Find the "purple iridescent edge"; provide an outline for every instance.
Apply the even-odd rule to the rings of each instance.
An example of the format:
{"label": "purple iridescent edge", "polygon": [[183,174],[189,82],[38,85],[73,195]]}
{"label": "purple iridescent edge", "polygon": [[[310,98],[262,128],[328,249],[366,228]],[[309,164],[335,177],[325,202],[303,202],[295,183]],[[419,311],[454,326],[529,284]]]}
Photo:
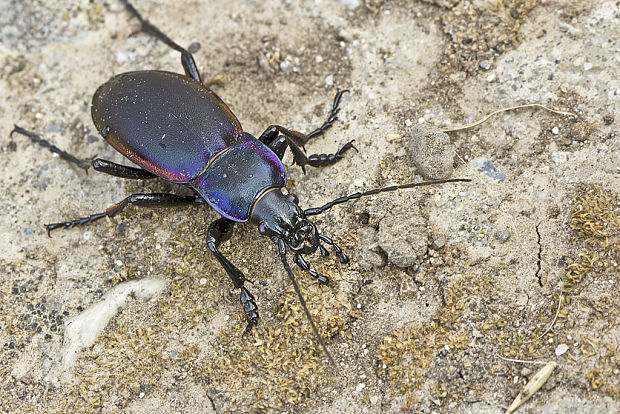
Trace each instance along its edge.
{"label": "purple iridescent edge", "polygon": [[235,144],[214,156],[212,160],[204,170],[189,183],[217,212],[231,220],[239,222],[245,222],[249,220],[254,203],[263,192],[271,188],[283,188],[287,183],[286,171],[280,160],[273,151],[250,135],[243,132]]}

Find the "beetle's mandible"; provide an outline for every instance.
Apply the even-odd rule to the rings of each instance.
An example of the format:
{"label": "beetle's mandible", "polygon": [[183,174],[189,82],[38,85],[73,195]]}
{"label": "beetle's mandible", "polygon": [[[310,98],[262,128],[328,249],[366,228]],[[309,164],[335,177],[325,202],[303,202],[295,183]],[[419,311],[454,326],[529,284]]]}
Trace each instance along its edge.
{"label": "beetle's mandible", "polygon": [[[278,247],[279,255],[321,346],[333,362],[310,316],[286,258],[287,251],[292,253],[294,262],[321,283],[327,285],[328,279],[311,269],[304,256],[319,251],[324,256],[328,254],[327,245],[334,250],[342,264],[350,260],[331,238],[320,233],[308,217],[319,214],[337,205],[362,197],[382,192],[448,182],[470,181],[466,179],[439,180],[406,184],[376,189],[339,198],[322,206],[303,210],[294,195],[285,195],[282,191],[287,181],[285,169],[281,161],[288,147],[292,151],[294,162],[305,171],[305,166],[322,167],[336,163],[354,145],[350,140],[335,153],[306,156],[303,149],[308,140],[325,132],[337,118],[342,91],[336,93],[328,119],[316,130],[305,134],[276,125],[269,126],[257,139],[242,130],[241,124],[223,101],[203,83],[192,55],[149,22],[126,0],[121,0],[125,7],[141,23],[141,30],[155,37],[180,53],[185,75],[155,70],[131,72],[117,75],[98,88],[93,97],[91,111],[95,126],[106,141],[139,167],[124,166],[102,159],[91,160],[92,169],[118,177],[132,179],[162,178],[191,188],[194,195],[186,196],[166,193],[132,194],[103,212],[74,220],[45,225],[48,232],[61,227],[67,228],[114,216],[130,204],[145,207],[171,207],[208,204],[222,216],[209,226],[207,234],[208,247],[240,291],[240,300],[247,319],[245,331],[249,333],[258,320],[258,308],[254,297],[244,285],[246,279],[243,273],[218,250],[220,244],[230,239],[235,222],[249,222],[257,226],[260,233],[270,238]],[[28,130],[15,126],[14,132],[23,134],[70,162],[85,168],[86,163],[56,147]]]}

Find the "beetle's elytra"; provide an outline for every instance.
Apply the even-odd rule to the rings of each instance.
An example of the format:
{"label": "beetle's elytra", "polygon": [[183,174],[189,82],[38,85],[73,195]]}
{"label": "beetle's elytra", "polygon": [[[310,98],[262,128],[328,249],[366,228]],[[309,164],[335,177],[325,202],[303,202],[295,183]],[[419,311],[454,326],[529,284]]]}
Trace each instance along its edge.
{"label": "beetle's elytra", "polygon": [[[336,94],[328,119],[317,130],[304,134],[276,125],[271,125],[257,138],[243,131],[240,123],[224,102],[203,83],[192,55],[142,17],[127,0],[121,0],[129,12],[141,22],[141,30],[159,39],[180,53],[185,75],[153,70],[118,74],[98,88],[93,97],[91,111],[95,126],[106,141],[139,167],[124,166],[102,159],[91,160],[92,169],[118,177],[132,179],[162,178],[191,188],[195,194],[186,197],[168,193],[134,194],[111,206],[104,212],[73,220],[45,225],[48,232],[61,227],[67,228],[114,216],[130,204],[145,207],[174,207],[195,204],[209,204],[222,216],[209,225],[206,244],[240,291],[240,300],[248,322],[245,331],[249,333],[258,320],[258,308],[254,297],[244,285],[245,275],[218,251],[220,244],[230,239],[235,222],[249,222],[257,226],[260,233],[268,237],[277,245],[282,263],[293,284],[320,344],[333,362],[310,316],[286,258],[287,252],[292,252],[294,263],[322,283],[327,285],[328,279],[311,269],[304,256],[319,251],[324,256],[328,254],[325,244],[331,246],[342,264],[350,260],[332,239],[319,233],[309,216],[320,214],[334,206],[362,197],[382,192],[448,182],[469,181],[465,179],[438,180],[385,187],[341,197],[320,207],[301,210],[294,195],[285,195],[282,191],[286,184],[286,171],[281,161],[288,147],[292,151],[294,162],[303,169],[307,166],[322,167],[334,164],[353,146],[350,140],[335,153],[306,156],[303,148],[310,139],[325,132],[337,118],[342,91]],[[11,131],[23,134],[69,161],[83,167],[85,163],[49,143],[35,134],[17,126]]]}

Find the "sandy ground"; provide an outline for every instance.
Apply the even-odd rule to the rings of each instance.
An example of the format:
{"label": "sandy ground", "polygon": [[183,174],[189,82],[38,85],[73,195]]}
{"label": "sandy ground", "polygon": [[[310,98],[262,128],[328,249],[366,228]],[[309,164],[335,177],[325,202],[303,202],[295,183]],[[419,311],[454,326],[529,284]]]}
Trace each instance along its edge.
{"label": "sandy ground", "polygon": [[[43,224],[99,212],[133,192],[186,191],[166,182],[128,181],[77,169],[20,135],[8,136],[14,123],[30,129],[85,160],[96,155],[119,162],[124,159],[100,138],[89,117],[93,90],[115,74],[133,70],[159,69],[182,72],[178,54],[144,34],[133,34],[139,27],[117,1],[40,2],[0,0],[0,139],[2,212],[0,221],[0,411],[4,412],[352,412],[502,413],[539,366],[503,360],[499,357],[559,364],[547,382],[519,413],[620,412],[620,329],[619,316],[620,206],[620,6],[617,1],[350,0],[278,1],[136,1],[136,7],[180,44],[193,47],[201,73],[239,118],[246,131],[257,135],[274,122],[305,132],[322,123],[337,88],[346,88],[338,123],[307,146],[308,152],[332,152],[353,138],[358,149],[332,168],[288,171],[290,191],[298,194],[302,206],[317,206],[348,193],[421,179],[413,160],[420,152],[453,177],[470,177],[474,181],[378,195],[335,208],[315,220],[321,232],[335,239],[353,260],[344,266],[334,258],[309,257],[312,267],[332,280],[327,288],[296,270],[309,306],[337,366],[333,367],[317,345],[272,244],[250,226],[240,226],[222,251],[247,274],[261,311],[261,322],[251,337],[241,336],[244,325],[236,291],[205,245],[205,231],[217,214],[204,207],[175,210],[129,209],[114,220],[46,235]],[[473,122],[498,108],[537,102],[575,114],[574,118],[533,108],[500,114],[478,127],[450,134],[445,143],[423,140],[412,150],[413,129],[421,123],[430,128],[448,128]]]}

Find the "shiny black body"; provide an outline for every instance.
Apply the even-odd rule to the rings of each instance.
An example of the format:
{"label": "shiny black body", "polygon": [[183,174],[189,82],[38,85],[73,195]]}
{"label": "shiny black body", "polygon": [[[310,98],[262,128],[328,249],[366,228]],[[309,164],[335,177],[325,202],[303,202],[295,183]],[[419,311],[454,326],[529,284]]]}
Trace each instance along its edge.
{"label": "shiny black body", "polygon": [[[343,91],[336,94],[327,120],[312,132],[305,134],[272,124],[257,139],[242,130],[240,123],[224,102],[202,82],[192,55],[142,17],[127,0],[120,0],[131,14],[140,21],[142,30],[180,52],[185,75],[159,71],[130,72],[115,76],[98,88],[93,98],[91,112],[95,126],[105,140],[138,167],[129,167],[102,159],[95,159],[90,163],[94,169],[117,177],[132,179],[162,178],[193,189],[193,195],[183,196],[167,193],[132,194],[103,212],[80,218],[46,225],[48,232],[58,228],[67,228],[92,222],[105,217],[113,217],[129,205],[148,207],[169,207],[209,204],[223,216],[209,226],[206,238],[208,248],[231,278],[235,288],[240,289],[240,300],[248,321],[246,332],[250,332],[258,320],[258,309],[254,298],[245,286],[245,275],[219,251],[219,246],[231,238],[234,223],[247,221],[257,226],[260,234],[268,237],[277,245],[281,261],[297,293],[319,342],[331,360],[330,356],[311,318],[286,258],[287,251],[292,253],[295,264],[322,283],[327,285],[328,279],[311,269],[304,256],[319,251],[323,257],[328,254],[327,245],[333,249],[342,264],[350,259],[329,237],[320,234],[308,217],[319,214],[335,206],[358,198],[383,192],[434,184],[469,180],[457,179],[405,184],[362,192],[339,198],[320,207],[303,210],[298,206],[296,196],[285,194],[286,174],[281,161],[287,148],[291,150],[294,162],[304,170],[306,166],[323,167],[338,162],[346,151],[354,147],[351,140],[333,154],[306,155],[303,149],[308,140],[325,132],[337,118],[338,108]],[[13,132],[18,132],[83,168],[85,163],[49,143],[31,132],[16,126]]]}
{"label": "shiny black body", "polygon": [[163,71],[139,71],[117,75],[98,88],[93,97],[91,113],[94,123],[107,142],[129,159],[144,169],[160,177],[174,182],[191,186],[204,200],[225,217],[234,221],[248,221],[255,201],[262,193],[271,188],[283,188],[286,184],[285,170],[279,158],[265,145],[243,131],[240,123],[224,102],[205,85],[187,76]]}

